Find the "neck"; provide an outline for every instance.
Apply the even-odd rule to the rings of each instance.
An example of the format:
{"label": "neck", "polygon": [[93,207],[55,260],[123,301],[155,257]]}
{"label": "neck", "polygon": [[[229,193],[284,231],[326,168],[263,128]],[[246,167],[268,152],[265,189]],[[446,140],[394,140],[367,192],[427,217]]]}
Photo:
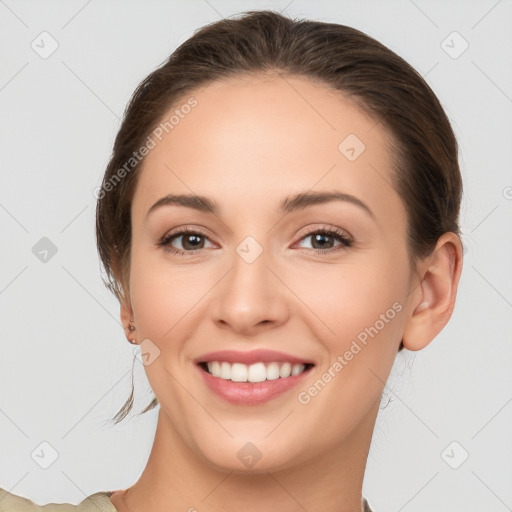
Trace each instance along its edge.
{"label": "neck", "polygon": [[230,471],[223,472],[209,465],[187,446],[174,429],[166,413],[160,409],[154,443],[145,469],[137,482],[130,488],[110,497],[119,512],[184,512],[235,511],[256,512],[275,510],[283,512],[362,512],[362,486],[368,453],[378,408],[378,403],[361,424],[356,427],[349,438],[335,449],[329,448],[326,452],[306,461],[284,470],[247,474]]}

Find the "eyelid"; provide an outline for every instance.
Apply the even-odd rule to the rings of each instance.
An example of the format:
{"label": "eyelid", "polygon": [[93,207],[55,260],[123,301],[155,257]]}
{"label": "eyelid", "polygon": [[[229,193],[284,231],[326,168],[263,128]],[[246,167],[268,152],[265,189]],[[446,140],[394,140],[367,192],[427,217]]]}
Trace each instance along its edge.
{"label": "eyelid", "polygon": [[178,234],[187,233],[198,233],[208,237],[209,239],[209,235],[206,232],[206,231],[199,227],[187,225],[181,227],[173,229],[166,233],[162,238],[167,238],[174,235]]}
{"label": "eyelid", "polygon": [[304,237],[309,236],[315,233],[324,231],[327,232],[332,232],[346,239],[352,243],[354,242],[353,236],[346,230],[336,226],[324,223],[313,227],[309,226],[303,229],[299,232],[297,236],[299,241],[303,239]]}

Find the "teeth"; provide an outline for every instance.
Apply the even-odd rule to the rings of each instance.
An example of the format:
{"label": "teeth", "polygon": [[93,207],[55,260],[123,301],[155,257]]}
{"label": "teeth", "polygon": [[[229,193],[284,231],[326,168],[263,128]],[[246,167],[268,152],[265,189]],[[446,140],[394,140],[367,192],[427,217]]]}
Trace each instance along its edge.
{"label": "teeth", "polygon": [[231,366],[230,364],[226,362],[222,362],[221,364],[220,375],[216,375],[224,379],[230,379],[231,371]]}
{"label": "teeth", "polygon": [[304,364],[292,364],[288,362],[283,363],[273,362],[267,364],[260,362],[249,365],[238,363],[231,364],[227,362],[212,361],[207,363],[207,367],[210,374],[216,377],[235,382],[248,382],[255,383],[298,375],[306,369]]}
{"label": "teeth", "polygon": [[301,371],[304,371],[305,367],[304,365],[295,364],[297,365],[293,365],[291,373],[292,377],[293,376],[297,375],[303,372]]}
{"label": "teeth", "polygon": [[290,363],[284,363],[281,367],[279,373],[281,378],[290,376],[291,374],[292,367]]}
{"label": "teeth", "polygon": [[235,382],[246,382],[247,380],[247,372],[248,374],[247,366],[242,364],[236,363],[231,366],[231,373],[230,380],[231,380]]}
{"label": "teeth", "polygon": [[217,361],[211,363],[211,367],[210,364],[208,367],[210,372],[213,376],[218,377],[220,376],[221,368],[219,362],[215,362]]}
{"label": "teeth", "polygon": [[[248,367],[247,376],[247,380],[250,382],[261,382],[267,379],[267,375],[266,370],[264,363],[256,363]],[[245,366],[244,364],[239,366]]]}
{"label": "teeth", "polygon": [[280,371],[279,364],[274,362],[272,362],[267,366],[266,371],[266,379],[269,380],[274,380],[280,377]]}

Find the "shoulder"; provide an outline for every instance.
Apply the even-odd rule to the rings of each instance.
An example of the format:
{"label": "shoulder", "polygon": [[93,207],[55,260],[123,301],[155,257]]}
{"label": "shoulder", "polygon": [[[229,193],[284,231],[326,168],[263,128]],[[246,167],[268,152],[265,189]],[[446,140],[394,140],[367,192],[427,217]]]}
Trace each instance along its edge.
{"label": "shoulder", "polygon": [[0,512],[118,512],[109,499],[110,492],[98,492],[89,496],[77,505],[62,503],[49,503],[45,505],[38,505],[29,499],[8,492],[0,487]]}
{"label": "shoulder", "polygon": [[363,505],[364,509],[363,512],[374,512],[372,508],[370,506],[368,502],[364,497],[363,500]]}

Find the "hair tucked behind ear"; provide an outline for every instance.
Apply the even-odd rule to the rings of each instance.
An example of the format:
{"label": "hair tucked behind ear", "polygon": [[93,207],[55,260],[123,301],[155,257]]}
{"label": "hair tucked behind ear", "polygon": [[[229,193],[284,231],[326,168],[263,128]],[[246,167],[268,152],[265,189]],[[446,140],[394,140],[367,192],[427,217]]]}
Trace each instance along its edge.
{"label": "hair tucked behind ear", "polygon": [[[383,45],[359,30],[338,24],[304,20],[293,20],[271,11],[251,11],[236,17],[219,21],[203,27],[174,51],[165,63],[145,78],[135,91],[126,109],[98,195],[96,227],[98,251],[106,273],[105,285],[121,300],[127,297],[131,236],[130,206],[134,193],[141,162],[133,158],[133,153],[143,145],[148,136],[169,110],[198,88],[218,79],[251,73],[255,74],[273,71],[322,81],[351,99],[391,132],[395,145],[395,172],[393,184],[403,200],[408,215],[408,240],[411,270],[418,259],[431,253],[439,237],[448,230],[459,234],[458,220],[462,189],[456,140],[448,119],[438,99],[423,78],[403,59]],[[127,415],[133,404],[133,378],[132,393],[116,417],[116,423]],[[156,398],[143,412],[153,408],[158,403]]]}

